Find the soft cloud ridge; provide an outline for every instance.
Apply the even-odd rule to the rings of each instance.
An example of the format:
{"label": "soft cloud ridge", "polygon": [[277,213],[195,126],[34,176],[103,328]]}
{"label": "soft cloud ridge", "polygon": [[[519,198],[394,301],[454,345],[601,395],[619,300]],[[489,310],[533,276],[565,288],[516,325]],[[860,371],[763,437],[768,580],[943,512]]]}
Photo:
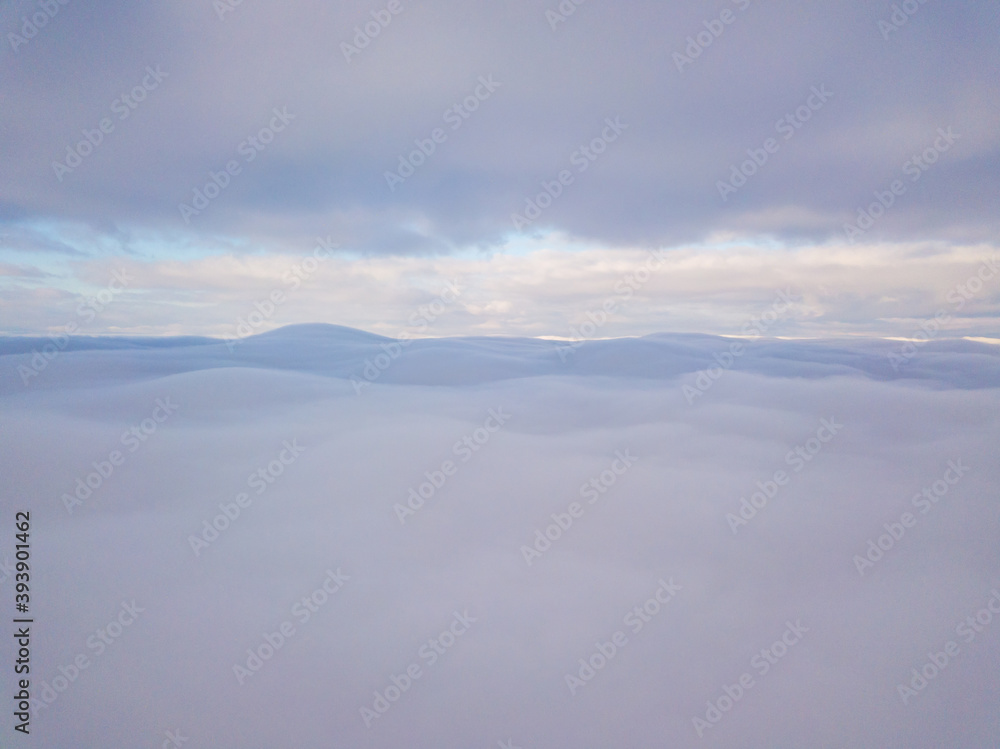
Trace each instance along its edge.
{"label": "soft cloud ridge", "polygon": [[[31,509],[38,587],[34,673],[54,689],[33,721],[35,746],[155,744],[175,730],[196,746],[443,746],[596,747],[617,744],[691,746],[879,746],[977,748],[995,743],[996,593],[998,387],[1000,358],[992,345],[932,340],[897,373],[888,356],[900,342],[810,341],[669,336],[585,342],[561,358],[558,341],[486,338],[398,340],[330,326],[294,326],[227,345],[218,339],[74,339],[26,386],[17,371],[33,357],[21,339],[4,339],[0,402],[4,412],[2,464],[11,508]],[[77,655],[88,665],[68,679]]]}

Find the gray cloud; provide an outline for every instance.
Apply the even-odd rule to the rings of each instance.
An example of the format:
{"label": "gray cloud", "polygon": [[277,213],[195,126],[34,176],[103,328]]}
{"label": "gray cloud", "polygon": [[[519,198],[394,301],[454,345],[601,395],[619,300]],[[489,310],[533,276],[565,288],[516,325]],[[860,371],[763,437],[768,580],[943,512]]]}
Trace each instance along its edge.
{"label": "gray cloud", "polygon": [[[383,253],[446,252],[459,245],[495,244],[514,229],[509,217],[570,162],[573,152],[599,134],[604,118],[619,116],[630,128],[547,209],[535,225],[606,243],[672,244],[726,232],[809,240],[843,236],[842,225],[901,173],[906,161],[932,144],[937,128],[952,126],[962,137],[873,228],[867,238],[973,240],[995,236],[995,218],[987,197],[996,193],[996,101],[994,19],[985,7],[925,4],[886,41],[877,23],[892,16],[891,4],[797,3],[690,5],[586,3],[553,31],[545,17],[545,6],[517,4],[499,8],[450,3],[402,5],[403,10],[348,64],[339,47],[382,6],[341,8],[302,1],[274,9],[242,4],[220,21],[207,1],[177,5],[106,4],[96,11],[70,2],[25,46],[7,50],[2,95],[17,106],[6,108],[0,203],[9,220],[95,221],[162,232],[211,232],[288,239],[335,231],[354,250]],[[273,107],[287,107],[297,118],[188,225],[177,208],[238,154],[239,145],[267,124]],[[51,166],[141,80],[148,65],[170,74],[61,184]],[[723,203],[715,184],[771,136],[781,147],[735,196]],[[438,126],[449,136],[403,185],[391,193],[383,176]],[[492,75],[503,85],[453,132],[442,113],[471,94],[480,75]],[[813,86],[826,86],[834,96],[785,142],[776,122],[803,104]],[[734,19],[681,73],[673,58],[727,8]],[[2,27],[15,34],[32,3],[14,3],[0,14]]]}

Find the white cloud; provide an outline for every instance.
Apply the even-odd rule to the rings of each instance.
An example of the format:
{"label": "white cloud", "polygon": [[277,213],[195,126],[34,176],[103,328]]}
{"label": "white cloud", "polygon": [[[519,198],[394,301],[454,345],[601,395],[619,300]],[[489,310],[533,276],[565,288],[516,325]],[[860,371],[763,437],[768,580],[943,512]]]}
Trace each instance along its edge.
{"label": "white cloud", "polygon": [[[1000,433],[996,365],[972,343],[913,362],[922,381],[873,380],[861,373],[885,354],[869,341],[854,347],[813,342],[760,343],[692,406],[680,389],[719,347],[719,341],[684,336],[593,344],[579,351],[570,376],[546,342],[425,341],[413,344],[376,384],[357,395],[345,376],[381,347],[349,331],[304,327],[247,341],[231,355],[220,345],[64,352],[26,390],[15,377],[22,357],[0,356],[4,425],[0,463],[12,509],[31,509],[34,593],[33,690],[52,683],[80,652],[91,661],[32,722],[33,736],[46,746],[155,744],[176,728],[195,745],[212,746],[489,746],[509,736],[521,747],[646,746],[898,746],[975,748],[997,744],[993,707],[1000,620],[966,641],[955,626],[984,607],[998,583],[995,446]],[[121,435],[150,415],[158,397],[178,408],[71,516],[60,499],[114,450],[128,450]],[[863,577],[852,559],[907,509],[920,518]],[[946,670],[906,705],[896,689],[951,639],[961,648]],[[735,537],[726,518],[780,469],[792,477]],[[956,459],[971,467],[931,513],[921,516],[912,501]],[[359,711],[415,662],[421,674],[368,729]],[[746,672],[755,683],[700,740],[693,725]],[[133,599],[144,611],[99,655],[87,641]],[[617,637],[615,656],[572,694],[565,678]],[[528,567],[520,548],[555,521],[565,525],[548,551]],[[430,481],[436,485],[420,512],[401,525],[393,506]],[[654,596],[662,581],[681,586],[661,610],[628,616]],[[194,555],[188,536],[202,533],[206,518],[225,528],[208,548]],[[825,418],[844,426],[816,452],[810,444]],[[269,656],[241,686],[232,667],[255,665],[247,648]],[[314,598],[331,571],[348,576],[333,596]],[[466,611],[477,620],[457,637],[439,637]],[[790,623],[808,630],[785,652],[777,645]],[[592,505],[580,488],[594,478],[607,489]],[[609,480],[617,451],[637,460]],[[274,462],[288,443],[305,449],[292,460]],[[587,509],[570,524],[560,518],[575,501]],[[509,416],[499,428],[487,418],[491,408]],[[810,459],[788,459],[802,445]]]}
{"label": "white cloud", "polygon": [[[912,337],[923,323],[943,309],[949,314],[941,336],[991,336],[1000,304],[995,248],[988,245],[899,244],[893,245],[776,247],[740,244],[686,247],[663,251],[654,265],[645,249],[587,247],[569,250],[565,239],[555,235],[544,245],[514,254],[352,259],[337,255],[318,263],[307,274],[301,268],[313,248],[256,255],[224,254],[189,260],[86,262],[69,266],[80,282],[97,287],[122,266],[138,280],[86,329],[86,333],[115,332],[159,335],[170,332],[232,337],[238,323],[274,291],[284,292],[284,299],[257,332],[297,322],[330,322],[393,336],[411,327],[410,316],[437,296],[451,280],[462,290],[459,299],[425,331],[409,331],[420,336],[482,334],[568,336],[608,299],[616,302],[614,311],[595,337],[642,335],[665,330],[736,334],[751,316],[763,312],[779,290],[790,290],[802,300],[770,330],[772,334],[797,337],[855,335]],[[71,318],[81,298],[64,293],[60,304],[53,304],[54,291],[23,286],[12,286],[6,318],[9,332],[58,328]],[[973,284],[974,293],[955,292],[984,268],[983,279]],[[651,270],[644,282],[626,282],[645,266]]]}

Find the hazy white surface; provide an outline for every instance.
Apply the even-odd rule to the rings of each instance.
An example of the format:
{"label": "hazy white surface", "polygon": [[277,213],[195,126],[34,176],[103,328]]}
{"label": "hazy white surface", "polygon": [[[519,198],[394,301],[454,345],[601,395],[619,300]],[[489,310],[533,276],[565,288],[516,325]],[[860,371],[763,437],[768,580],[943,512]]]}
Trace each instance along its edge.
{"label": "hazy white surface", "polygon": [[[885,356],[898,342],[758,342],[691,405],[681,392],[729,341],[703,336],[666,336],[588,343],[561,362],[553,342],[524,339],[453,339],[416,342],[360,395],[350,382],[387,340],[346,329],[303,325],[241,342],[235,349],[193,338],[186,347],[149,341],[64,351],[25,387],[16,368],[30,359],[31,342],[0,340],[2,551],[12,556],[12,511],[30,508],[33,528],[33,690],[83,652],[92,664],[34,720],[25,746],[157,747],[176,728],[196,747],[490,747],[509,739],[519,747],[884,747],[976,749],[1000,743],[1000,618],[967,644],[954,629],[998,588],[1000,358],[993,347],[966,342],[929,343],[898,377]],[[69,515],[60,496],[122,444],[121,435],[167,397],[180,407],[80,506]],[[852,559],[906,510],[918,517],[914,526],[862,578]],[[584,514],[530,567],[519,550],[573,501],[583,502]],[[187,539],[244,490],[254,502],[197,558]],[[905,706],[896,689],[951,639],[962,649],[943,672]],[[459,468],[421,509],[401,525],[392,507],[450,458]],[[422,665],[421,678],[368,729],[358,713],[414,661]],[[287,619],[296,633],[253,677],[238,685],[232,669]],[[779,469],[791,479],[735,536],[725,517]],[[691,722],[747,671],[755,686],[700,740]],[[629,641],[574,697],[564,679],[619,629]],[[304,625],[289,613],[297,601],[321,585],[329,567],[351,578]],[[146,611],[98,658],[86,641],[132,599]],[[261,496],[247,486],[247,476],[274,459],[287,439],[306,449]],[[970,470],[929,513],[921,516],[910,500],[960,459]],[[639,458],[594,505],[581,498],[580,487],[626,450]],[[465,609],[477,622],[432,666],[417,652]],[[651,596],[662,578],[682,588],[637,634],[622,619]],[[749,662],[781,636],[789,619],[810,630],[763,676]],[[465,463],[452,449],[499,408],[511,418]],[[785,456],[815,435],[824,418],[844,426],[798,473]],[[0,729],[9,737],[11,637],[2,639],[5,704]],[[6,613],[12,598],[11,579],[0,584]]]}

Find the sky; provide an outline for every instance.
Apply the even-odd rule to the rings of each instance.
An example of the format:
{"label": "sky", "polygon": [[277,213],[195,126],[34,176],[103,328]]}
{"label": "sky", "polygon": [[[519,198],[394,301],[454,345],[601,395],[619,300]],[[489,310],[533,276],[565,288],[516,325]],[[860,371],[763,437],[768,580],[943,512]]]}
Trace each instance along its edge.
{"label": "sky", "polygon": [[252,749],[674,747],[965,749],[1000,746],[1000,510],[1000,345],[1000,3],[933,0],[628,0],[281,2],[250,0],[0,0],[0,614],[0,745]]}
{"label": "sky", "polygon": [[[274,292],[283,298],[253,331],[310,321],[346,325],[386,335],[516,335],[572,338],[611,299],[614,307],[592,337],[635,336],[664,331],[735,334],[782,291],[799,299],[771,333],[789,337],[883,336],[909,338],[943,311],[939,335],[997,339],[997,196],[1000,110],[996,41],[1000,8],[988,2],[695,2],[391,3],[335,6],[303,0],[275,6],[249,2],[41,4],[20,0],[0,3],[0,332],[13,335],[58,335],[72,322],[85,334],[237,336],[240,323]],[[422,331],[410,321],[451,283],[455,300]]]}

